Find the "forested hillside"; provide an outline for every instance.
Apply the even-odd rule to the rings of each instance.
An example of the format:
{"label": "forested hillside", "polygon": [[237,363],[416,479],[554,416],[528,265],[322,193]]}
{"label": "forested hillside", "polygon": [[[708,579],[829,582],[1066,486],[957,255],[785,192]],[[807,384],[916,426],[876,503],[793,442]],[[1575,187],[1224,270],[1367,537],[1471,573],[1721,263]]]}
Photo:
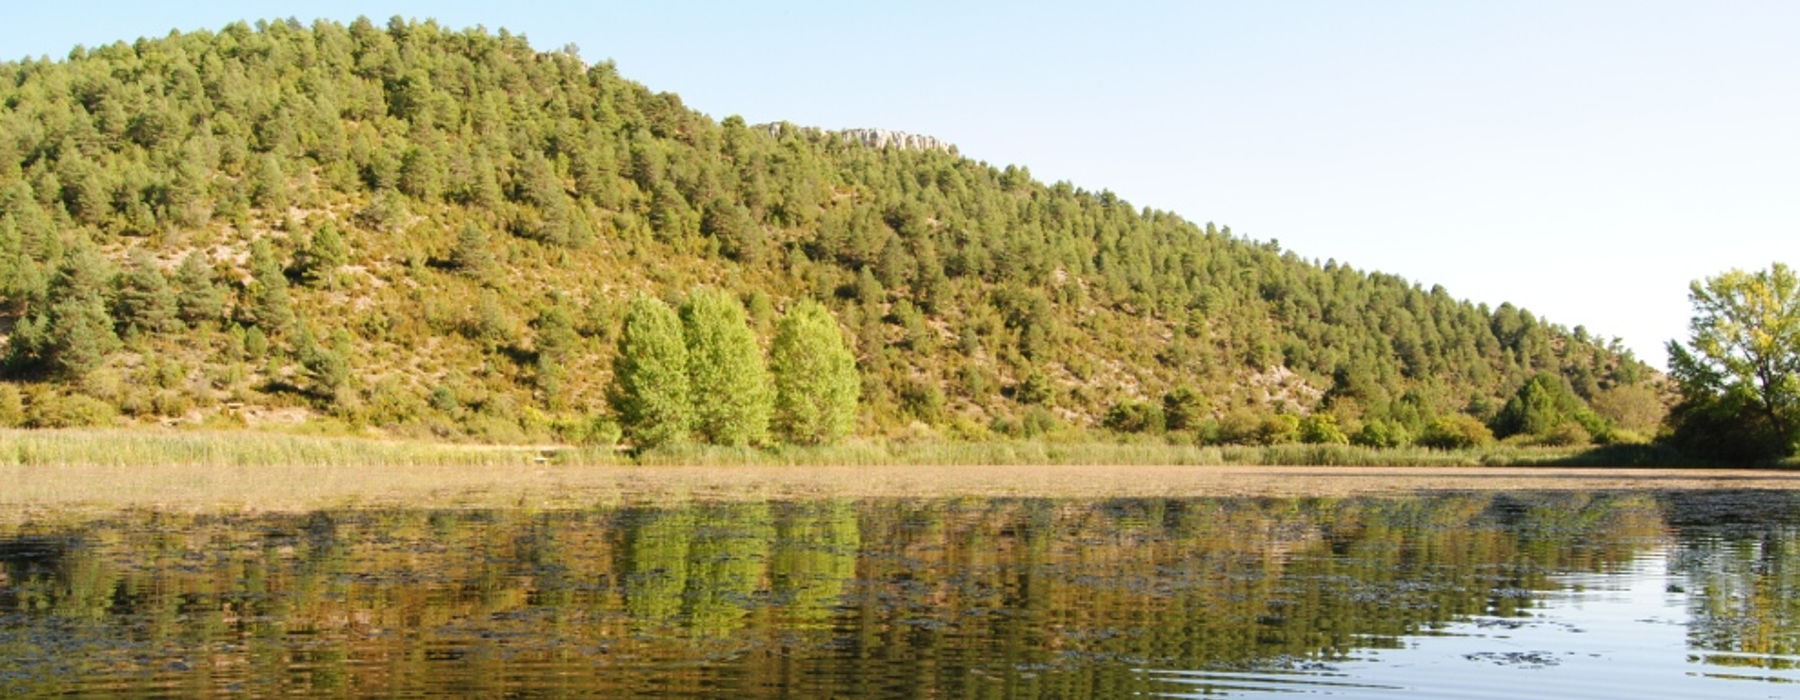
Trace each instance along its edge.
{"label": "forested hillside", "polygon": [[1091,429],[1225,442],[1340,441],[1452,444],[1486,428],[1573,441],[1652,431],[1662,411],[1650,370],[1621,349],[1504,304],[1495,310],[1457,300],[1448,290],[1301,255],[1066,183],[1040,184],[1023,167],[987,165],[925,139],[878,141],[817,129],[713,119],[568,51],[538,52],[519,36],[399,20],[357,23],[275,21],[76,50],[65,60],[0,63],[0,330],[7,332],[0,423],[34,426],[173,421],[219,425],[292,422],[489,441],[613,439],[607,391],[626,310],[640,292],[674,301],[707,287],[736,295],[765,348],[782,313],[804,298],[822,302],[850,338],[862,385],[858,434],[969,439]]}

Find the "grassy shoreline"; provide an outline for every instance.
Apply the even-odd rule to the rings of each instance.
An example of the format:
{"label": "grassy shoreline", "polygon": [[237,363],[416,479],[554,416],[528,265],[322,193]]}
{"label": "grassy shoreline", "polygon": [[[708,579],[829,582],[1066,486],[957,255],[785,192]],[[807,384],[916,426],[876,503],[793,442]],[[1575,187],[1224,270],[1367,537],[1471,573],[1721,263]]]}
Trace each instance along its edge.
{"label": "grassy shoreline", "polygon": [[629,455],[607,448],[587,448],[556,445],[489,445],[248,431],[167,431],[112,429],[25,430],[0,429],[0,465],[29,466],[83,465],[156,467],[179,466],[250,467],[256,466],[475,467],[527,466],[548,463],[567,466],[894,466],[917,465],[968,466],[1026,465],[1323,466],[1592,466],[1715,467],[1653,446],[1625,445],[1597,448],[1541,447],[1502,445],[1466,450],[1439,450],[1420,447],[1376,448],[1342,445],[1199,446],[1144,442],[996,441],[992,442],[864,441],[820,447],[731,448],[693,445]]}
{"label": "grassy shoreline", "polygon": [[285,511],[335,507],[506,507],[561,508],[709,500],[812,498],[973,497],[1326,496],[1442,490],[1763,488],[1800,489],[1800,473],[1781,470],[1685,469],[1658,462],[1668,456],[1645,447],[1634,451],[1503,447],[1477,451],[1377,450],[1340,446],[1205,447],[1093,443],[863,443],[824,448],[759,450],[692,447],[631,457],[603,450],[529,446],[487,446],[246,432],[46,431],[0,431],[0,507],[10,520],[51,512],[145,508],[196,511]]}

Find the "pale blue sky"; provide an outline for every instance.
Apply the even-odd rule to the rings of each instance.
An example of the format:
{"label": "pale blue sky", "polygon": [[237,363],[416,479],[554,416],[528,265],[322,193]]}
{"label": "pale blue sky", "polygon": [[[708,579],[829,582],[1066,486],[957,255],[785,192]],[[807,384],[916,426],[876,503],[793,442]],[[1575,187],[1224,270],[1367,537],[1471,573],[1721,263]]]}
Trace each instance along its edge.
{"label": "pale blue sky", "polygon": [[479,24],[526,34],[541,50],[576,43],[587,60],[614,59],[623,74],[718,118],[737,113],[753,122],[781,120],[833,128],[873,126],[931,134],[958,144],[965,155],[995,164],[1021,163],[1045,181],[1065,180],[1263,240],[1274,238],[1304,256],[1393,273],[1491,305],[1510,300],[1558,323],[1618,337],[1654,365],[1663,362],[1662,342],[1685,336],[1687,282],[1731,268],[1800,261],[1800,2],[1334,2],[1121,2],[703,3],[311,1],[122,3],[69,0],[11,7],[0,31],[0,57],[63,56],[71,46],[220,26],[235,19],[429,17],[456,28]]}

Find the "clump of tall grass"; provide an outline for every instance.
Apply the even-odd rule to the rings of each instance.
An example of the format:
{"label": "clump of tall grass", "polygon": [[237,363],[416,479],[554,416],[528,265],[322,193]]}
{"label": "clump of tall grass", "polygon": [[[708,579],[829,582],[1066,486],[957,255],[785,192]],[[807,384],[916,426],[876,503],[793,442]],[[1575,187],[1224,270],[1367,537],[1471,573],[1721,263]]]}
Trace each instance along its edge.
{"label": "clump of tall grass", "polygon": [[326,437],[240,431],[216,432],[154,432],[127,430],[0,430],[0,465],[25,466],[89,465],[94,466],[203,466],[226,467],[271,466],[512,466],[532,464],[543,455],[539,449],[522,446],[501,447],[349,437]]}
{"label": "clump of tall grass", "polygon": [[1084,465],[1103,466],[1155,465],[1178,466],[1612,466],[1663,467],[1708,466],[1667,449],[1649,445],[1622,445],[1594,448],[1498,444],[1480,448],[1445,450],[1421,447],[1381,448],[1346,445],[1197,446],[1151,442],[1072,442],[1032,440],[962,442],[931,440],[856,441],[827,446],[727,447],[693,444],[664,447],[628,456],[609,447],[556,447],[469,445],[437,442],[239,431],[159,432],[127,429],[0,430],[0,466],[52,466],[57,465],[235,467],[272,466],[436,466],[491,467],[524,466],[546,462],[561,466],[668,465],[707,466],[886,466]]}

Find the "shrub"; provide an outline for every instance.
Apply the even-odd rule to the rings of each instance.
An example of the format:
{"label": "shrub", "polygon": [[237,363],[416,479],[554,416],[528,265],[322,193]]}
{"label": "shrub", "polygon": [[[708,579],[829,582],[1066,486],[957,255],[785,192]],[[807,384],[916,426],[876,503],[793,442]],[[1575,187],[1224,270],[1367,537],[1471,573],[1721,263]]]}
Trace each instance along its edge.
{"label": "shrub", "polygon": [[1477,419],[1463,414],[1453,414],[1435,419],[1428,425],[1417,440],[1418,444],[1437,449],[1463,449],[1492,445],[1495,441],[1492,431]]}
{"label": "shrub", "polygon": [[1114,404],[1108,411],[1103,420],[1103,426],[1111,430],[1124,433],[1161,433],[1165,428],[1165,415],[1162,408],[1148,403],[1126,400]]}

